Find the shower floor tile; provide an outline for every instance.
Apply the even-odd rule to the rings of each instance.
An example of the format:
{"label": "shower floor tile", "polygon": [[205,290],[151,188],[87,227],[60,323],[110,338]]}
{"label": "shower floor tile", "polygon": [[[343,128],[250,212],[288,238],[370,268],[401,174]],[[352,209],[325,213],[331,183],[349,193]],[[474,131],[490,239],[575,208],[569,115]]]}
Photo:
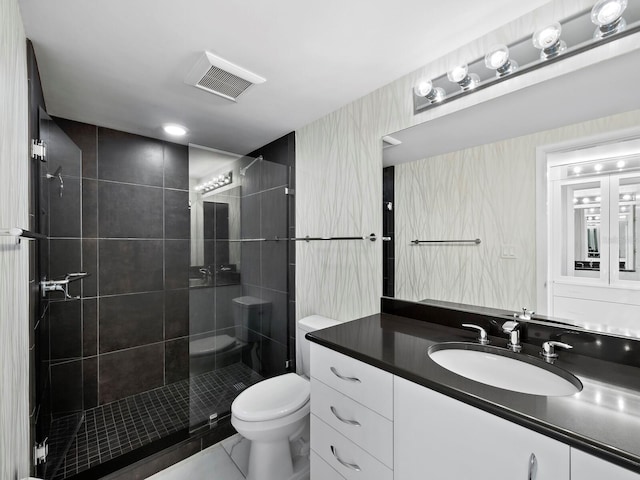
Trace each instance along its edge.
{"label": "shower floor tile", "polygon": [[[123,454],[171,434],[208,420],[211,414],[216,413],[220,416],[229,412],[232,401],[241,391],[263,379],[263,377],[241,362],[185,380],[129,397],[85,411],[83,420],[60,467],[52,480],[62,480]],[[51,429],[56,430],[55,422]]]}

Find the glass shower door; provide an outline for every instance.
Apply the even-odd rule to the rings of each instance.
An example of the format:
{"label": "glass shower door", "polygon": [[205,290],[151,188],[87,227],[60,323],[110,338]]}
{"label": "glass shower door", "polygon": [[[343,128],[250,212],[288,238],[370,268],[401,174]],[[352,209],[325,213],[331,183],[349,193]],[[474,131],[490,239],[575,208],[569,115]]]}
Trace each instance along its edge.
{"label": "glass shower door", "polygon": [[[49,450],[46,462],[37,466],[37,474],[45,479],[56,477],[83,419],[82,344],[82,330],[78,321],[81,308],[80,292],[81,282],[73,282],[69,287],[69,298],[61,292],[53,292],[41,298],[35,334],[36,420],[36,443],[46,441]],[[40,138],[46,146],[46,160],[39,163],[39,203],[40,209],[39,230],[49,238],[38,242],[38,260],[41,274],[48,280],[64,278],[65,274],[79,271],[80,264],[67,265],[60,261],[60,252],[75,248],[81,236],[81,217],[79,207],[79,200],[82,152],[75,144],[53,121],[44,111],[40,109],[39,126]]]}
{"label": "glass shower door", "polygon": [[[289,333],[287,280],[288,270],[288,200],[285,190],[288,186],[288,167],[261,158],[241,157],[219,169],[208,172],[205,176],[191,179],[192,253],[190,288],[190,422],[192,430],[216,421],[230,413],[231,404],[237,395],[249,386],[265,378],[285,372],[288,355],[287,342]],[[210,181],[222,183],[218,188],[207,188]]]}

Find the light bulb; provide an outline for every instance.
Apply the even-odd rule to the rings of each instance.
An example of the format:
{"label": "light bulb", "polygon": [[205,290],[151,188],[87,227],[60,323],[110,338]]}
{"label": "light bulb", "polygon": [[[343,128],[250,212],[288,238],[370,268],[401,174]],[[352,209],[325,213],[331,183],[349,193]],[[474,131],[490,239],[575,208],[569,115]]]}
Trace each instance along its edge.
{"label": "light bulb", "polygon": [[496,75],[499,77],[506,75],[513,72],[518,68],[518,64],[513,60],[509,58],[509,50],[507,46],[503,45],[496,45],[490,49],[488,53],[485,56],[485,66],[490,69],[496,70]]}
{"label": "light bulb", "polygon": [[628,0],[599,0],[593,7],[591,11],[591,21],[598,26],[594,34],[594,38],[601,39],[619,32],[625,29],[626,23],[622,15],[627,6]]}
{"label": "light bulb", "polygon": [[449,70],[447,74],[449,80],[456,83],[460,82],[464,80],[468,73],[468,65],[464,64],[462,65],[456,66]]}
{"label": "light bulb", "polygon": [[586,204],[589,203],[590,203],[590,199],[587,197],[586,197],[582,199],[582,203]]}
{"label": "light bulb", "polygon": [[461,87],[463,91],[469,90],[475,88],[479,84],[480,80],[478,74],[468,74],[468,64],[463,64],[454,67],[449,70],[447,74],[447,78],[452,82],[457,83]]}
{"label": "light bulb", "polygon": [[414,92],[417,96],[427,98],[430,103],[434,103],[442,101],[446,97],[446,92],[440,87],[433,87],[431,80],[421,80],[414,88]]}
{"label": "light bulb", "polygon": [[578,166],[577,166],[573,168],[573,172],[576,174],[578,174],[582,171],[582,167]]}
{"label": "light bulb", "polygon": [[560,24],[557,22],[542,28],[534,33],[532,38],[533,46],[541,50],[540,58],[543,60],[557,55],[566,49],[566,43],[560,39],[562,28]]}
{"label": "light bulb", "polygon": [[594,167],[594,171],[598,172],[602,170],[603,167],[602,164],[596,164]]}
{"label": "light bulb", "polygon": [[625,161],[621,160],[617,162],[616,165],[617,168],[622,168],[626,165]]}

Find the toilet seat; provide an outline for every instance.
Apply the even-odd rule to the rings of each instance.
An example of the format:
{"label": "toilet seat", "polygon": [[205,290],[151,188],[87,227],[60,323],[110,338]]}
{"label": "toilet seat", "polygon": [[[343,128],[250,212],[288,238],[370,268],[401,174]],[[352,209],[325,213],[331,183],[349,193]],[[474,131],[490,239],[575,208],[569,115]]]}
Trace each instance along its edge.
{"label": "toilet seat", "polygon": [[205,337],[190,341],[190,356],[196,356],[207,355],[221,353],[229,350],[236,345],[236,338],[228,335],[225,334],[221,335],[214,335]]}
{"label": "toilet seat", "polygon": [[260,422],[282,418],[299,410],[309,402],[310,394],[310,382],[294,373],[289,373],[259,382],[238,395],[232,405],[232,414],[238,419],[248,422]]}

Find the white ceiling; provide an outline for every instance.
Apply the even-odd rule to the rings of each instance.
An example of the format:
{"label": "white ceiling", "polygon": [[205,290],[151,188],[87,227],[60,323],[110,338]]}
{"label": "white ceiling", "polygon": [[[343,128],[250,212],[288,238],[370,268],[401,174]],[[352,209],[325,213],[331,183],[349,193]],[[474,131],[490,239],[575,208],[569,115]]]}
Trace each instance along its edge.
{"label": "white ceiling", "polygon": [[[439,0],[339,0],[306,1],[296,0],[181,0],[116,0],[100,1],[74,0],[19,0],[26,33],[34,44],[49,114],[163,139],[162,124],[181,123],[190,130],[180,143],[193,143],[243,154],[303,126],[544,4],[549,0],[487,0],[458,0],[449,3]],[[183,79],[205,49],[266,78],[268,82],[250,88],[234,103],[185,84]]]}

